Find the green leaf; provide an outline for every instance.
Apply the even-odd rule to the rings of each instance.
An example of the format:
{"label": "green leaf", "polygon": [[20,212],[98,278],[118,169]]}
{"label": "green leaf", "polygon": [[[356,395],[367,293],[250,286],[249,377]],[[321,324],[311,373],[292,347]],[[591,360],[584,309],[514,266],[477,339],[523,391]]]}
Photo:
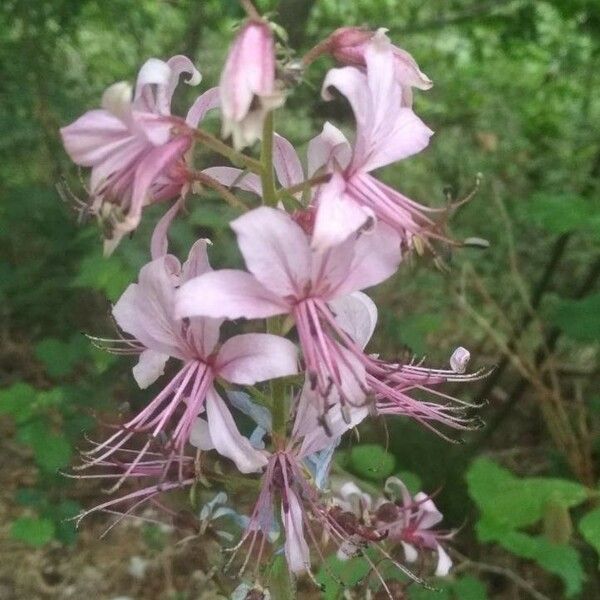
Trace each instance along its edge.
{"label": "green leaf", "polygon": [[50,507],[43,515],[50,518],[55,522],[55,535],[56,539],[65,544],[70,545],[74,544],[77,538],[77,529],[73,518],[77,516],[81,511],[81,507],[77,502],[70,500],[64,500],[58,504]]}
{"label": "green leaf", "polygon": [[37,394],[37,390],[29,385],[21,382],[18,382],[8,388],[0,390],[0,414],[7,414],[14,418],[17,423],[24,422],[32,416],[34,403]]}
{"label": "green leaf", "polygon": [[329,556],[321,566],[316,577],[317,581],[322,587],[322,596],[323,600],[337,600],[345,588],[350,588],[356,585],[369,574],[371,568],[368,561],[362,557],[357,557],[342,561],[335,556]]}
{"label": "green leaf", "polygon": [[128,284],[132,282],[134,278],[134,274],[132,269],[116,256],[108,258],[99,255],[85,256],[81,262],[78,274],[72,283],[72,287],[87,287],[104,292],[110,301],[116,301],[126,288]]}
{"label": "green leaf", "polygon": [[89,344],[82,334],[73,337],[67,342],[52,338],[45,339],[38,343],[35,350],[36,355],[39,360],[44,363],[47,373],[54,378],[59,378],[68,375],[78,363],[87,358],[87,353]]}
{"label": "green leaf", "polygon": [[592,342],[600,340],[600,294],[595,294],[580,300],[573,300],[565,299],[561,300],[550,317],[551,322],[562,329],[565,334],[574,339],[583,342]]}
{"label": "green leaf", "polygon": [[55,531],[54,523],[50,520],[30,517],[21,517],[12,523],[11,530],[11,537],[16,540],[20,541],[33,546],[42,546],[53,539]]}
{"label": "green leaf", "polygon": [[471,576],[465,576],[452,583],[452,589],[453,595],[456,600],[487,600],[487,589],[483,582]]}
{"label": "green leaf", "polygon": [[449,582],[443,582],[439,585],[437,581],[433,585],[435,589],[428,589],[415,584],[409,588],[410,598],[412,600],[453,600],[451,594],[451,588]]}
{"label": "green leaf", "polygon": [[44,503],[46,498],[44,493],[41,490],[33,488],[21,488],[17,490],[15,497],[15,501],[19,504],[23,506],[32,507],[38,507]]}
{"label": "green leaf", "polygon": [[425,313],[404,317],[394,322],[394,327],[402,343],[409,347],[413,353],[418,355],[426,353],[427,345],[427,336],[440,328],[443,323],[443,318],[440,314],[430,313]]}
{"label": "green leaf", "polygon": [[581,534],[584,538],[596,551],[600,556],[600,508],[597,508],[587,513],[579,522],[578,528]]}
{"label": "green leaf", "polygon": [[296,598],[296,590],[295,581],[288,568],[285,557],[279,555],[274,558],[269,568],[268,581],[268,588],[273,598]]}
{"label": "green leaf", "polygon": [[401,480],[406,486],[411,494],[414,495],[421,491],[423,488],[422,483],[420,477],[416,474],[412,472],[408,471],[400,471],[394,475]]}
{"label": "green leaf", "polygon": [[587,499],[588,491],[584,486],[567,480],[552,478],[518,478],[489,459],[482,458],[473,462],[467,474],[467,480],[470,494],[484,515],[509,528],[515,529],[533,524],[542,518],[549,501],[567,508],[575,506]]}
{"label": "green leaf", "polygon": [[510,552],[518,556],[536,561],[545,570],[560,577],[565,585],[565,593],[567,597],[573,597],[581,591],[585,576],[581,563],[579,553],[570,546],[559,544],[553,544],[542,536],[532,536],[511,529],[505,525],[495,522],[490,518],[485,518],[478,522],[476,529],[480,541],[487,542],[496,542]]}
{"label": "green leaf", "polygon": [[537,194],[523,205],[529,220],[551,233],[561,234],[579,230],[589,230],[593,232],[596,226],[600,231],[600,219],[597,207],[592,201],[576,195],[560,194],[553,195],[547,194]]}
{"label": "green leaf", "polygon": [[27,424],[19,429],[18,436],[19,441],[28,445],[33,449],[35,459],[38,466],[43,470],[49,473],[53,473],[69,464],[72,453],[72,447],[64,436],[56,434],[49,430],[48,425],[44,420],[38,419]]}
{"label": "green leaf", "polygon": [[384,449],[382,446],[375,444],[363,444],[352,448],[349,458],[349,467],[352,472],[361,478],[370,480],[381,481],[390,476],[395,471],[395,457]]}

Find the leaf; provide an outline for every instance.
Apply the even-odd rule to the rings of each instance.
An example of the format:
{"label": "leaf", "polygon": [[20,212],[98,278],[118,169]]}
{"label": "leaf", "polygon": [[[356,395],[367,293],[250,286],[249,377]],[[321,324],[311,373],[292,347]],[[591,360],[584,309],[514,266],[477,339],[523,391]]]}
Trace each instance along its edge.
{"label": "leaf", "polygon": [[54,523],[50,520],[30,517],[21,517],[12,523],[11,530],[11,537],[16,540],[20,541],[33,546],[42,546],[53,539],[55,531]]}
{"label": "leaf", "polygon": [[0,391],[0,414],[9,414],[17,423],[24,422],[32,416],[33,412],[34,401],[37,393],[37,390],[31,386],[22,382],[18,382],[7,388]]}
{"label": "leaf", "polygon": [[41,490],[33,488],[21,488],[17,490],[15,497],[15,501],[19,504],[23,506],[32,507],[38,507],[45,502],[45,495]]}
{"label": "leaf", "polygon": [[79,272],[71,284],[74,287],[87,287],[104,292],[110,301],[116,301],[124,291],[128,284],[132,282],[134,278],[134,274],[132,269],[116,256],[108,258],[98,255],[91,255],[83,258],[80,264]]}
{"label": "leaf", "polygon": [[579,300],[562,299],[550,316],[551,322],[562,329],[565,334],[576,340],[584,342],[592,342],[600,340],[600,294],[595,294]]}
{"label": "leaf", "polygon": [[433,313],[425,313],[405,317],[394,322],[394,328],[398,333],[401,342],[410,348],[412,352],[418,355],[425,354],[427,347],[426,339],[429,334],[439,329],[443,323],[443,316]]}
{"label": "leaf", "polygon": [[280,555],[274,558],[269,568],[268,581],[268,588],[273,598],[296,598],[296,590],[295,581],[288,568],[287,563],[284,557]]}
{"label": "leaf", "polygon": [[28,445],[33,449],[35,459],[38,466],[43,470],[49,473],[53,473],[69,464],[72,453],[71,445],[63,435],[53,433],[48,427],[48,424],[43,420],[39,419],[31,422],[19,429],[18,436],[19,441]]}
{"label": "leaf", "polygon": [[596,508],[585,515],[579,522],[578,528],[581,534],[584,538],[596,551],[600,556],[600,508]]}
{"label": "leaf", "polygon": [[549,502],[568,508],[576,506],[588,498],[588,490],[578,483],[556,478],[518,478],[489,459],[482,458],[473,462],[467,474],[469,493],[480,509],[484,516],[513,529],[531,525],[541,519]]}
{"label": "leaf", "polygon": [[358,584],[361,580],[367,576],[371,568],[368,561],[362,557],[357,557],[342,561],[335,556],[329,556],[321,566],[316,577],[317,581],[322,587],[322,596],[323,600],[336,600],[340,595],[344,588],[350,588]]}
{"label": "leaf", "polygon": [[58,504],[51,506],[43,515],[53,520],[55,527],[55,538],[61,542],[68,545],[74,544],[77,538],[77,529],[73,518],[77,516],[81,511],[81,507],[77,502],[70,500],[64,500]]}
{"label": "leaf", "polygon": [[73,337],[67,342],[52,338],[47,338],[43,340],[36,345],[35,352],[36,356],[45,366],[47,373],[54,378],[59,378],[68,375],[78,363],[87,358],[88,342],[81,334]]}
{"label": "leaf", "polygon": [[382,446],[375,444],[363,444],[352,448],[349,458],[349,469],[358,476],[364,479],[379,481],[383,480],[390,476],[395,470],[395,457],[384,449]]}
{"label": "leaf", "polygon": [[600,220],[597,208],[593,202],[580,196],[564,194],[554,195],[542,193],[536,195],[523,205],[529,220],[551,233],[561,234],[579,230],[589,230],[593,232],[596,227],[600,228]]}
{"label": "leaf", "polygon": [[570,546],[559,544],[553,544],[542,536],[532,536],[513,530],[506,526],[498,523],[489,518],[485,518],[478,522],[476,529],[480,541],[487,542],[496,542],[510,552],[520,557],[534,560],[547,571],[560,577],[565,585],[565,593],[567,597],[573,597],[581,591],[585,577],[578,552]]}
{"label": "leaf", "polygon": [[411,494],[414,495],[421,491],[423,489],[421,480],[419,476],[412,472],[406,471],[402,471],[395,474],[406,486]]}
{"label": "leaf", "polygon": [[452,583],[452,589],[453,595],[456,600],[487,600],[487,589],[483,582],[471,576],[465,576]]}

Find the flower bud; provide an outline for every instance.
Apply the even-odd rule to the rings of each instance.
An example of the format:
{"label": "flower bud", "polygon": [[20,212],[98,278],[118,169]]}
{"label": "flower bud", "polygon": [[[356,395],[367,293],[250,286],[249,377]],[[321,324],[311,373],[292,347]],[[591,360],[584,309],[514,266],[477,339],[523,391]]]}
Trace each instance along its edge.
{"label": "flower bud", "polygon": [[248,21],[242,28],[231,46],[219,85],[223,122],[222,129],[224,138],[232,134],[234,148],[240,149],[253,143],[261,138],[264,119],[267,113],[282,104],[283,96],[276,86],[275,76],[276,66],[273,35],[269,26],[265,21],[252,19]]}
{"label": "flower bud", "polygon": [[465,373],[468,363],[470,359],[470,352],[463,347],[458,347],[453,353],[450,358],[450,365],[452,370],[457,373]]}

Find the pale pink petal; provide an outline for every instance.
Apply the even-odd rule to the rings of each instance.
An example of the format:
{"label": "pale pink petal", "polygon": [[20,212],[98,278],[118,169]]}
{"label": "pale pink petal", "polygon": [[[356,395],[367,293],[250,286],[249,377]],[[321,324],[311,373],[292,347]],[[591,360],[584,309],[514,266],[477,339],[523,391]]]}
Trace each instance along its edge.
{"label": "pale pink petal", "polygon": [[373,231],[364,234],[359,237],[354,246],[354,253],[348,276],[339,286],[336,290],[336,295],[343,295],[370,287],[378,284],[392,276],[397,270],[402,258],[399,236],[395,231],[383,223],[379,223]]}
{"label": "pale pink petal", "polygon": [[286,505],[282,504],[281,516],[285,533],[285,541],[284,550],[288,567],[293,573],[299,573],[305,571],[310,568],[310,554],[308,545],[304,537],[303,524],[303,509],[294,491],[289,488],[286,491],[286,497],[287,501]]}
{"label": "pale pink petal", "polygon": [[188,257],[182,266],[181,275],[181,279],[182,283],[190,280],[207,272],[212,271],[208,256],[207,249],[210,244],[210,241],[206,239],[198,239],[192,246],[189,252]]}
{"label": "pale pink petal", "polygon": [[148,349],[141,353],[137,364],[133,367],[132,371],[134,378],[140,389],[144,389],[148,387],[164,373],[166,363],[170,355]]}
{"label": "pale pink petal", "polygon": [[127,233],[134,230],[139,223],[143,206],[149,203],[152,199],[149,193],[152,184],[160,174],[165,172],[177,159],[181,158],[189,146],[189,140],[184,137],[178,137],[166,144],[152,149],[144,158],[137,167],[134,179],[131,202],[125,219],[114,226],[113,238],[117,241]]}
{"label": "pale pink petal", "polygon": [[164,86],[168,85],[171,75],[171,69],[167,63],[157,58],[149,58],[142,66],[138,74],[135,91],[134,102],[135,109],[151,112],[157,111],[156,101],[153,93],[152,86]]}
{"label": "pale pink petal", "polygon": [[302,165],[296,151],[290,142],[282,136],[275,134],[273,138],[274,145],[273,150],[273,165],[279,181],[283,187],[291,187],[304,181],[304,173]]}
{"label": "pale pink petal", "polygon": [[376,305],[368,296],[361,292],[354,292],[354,293],[334,299],[328,303],[335,315],[336,321],[345,332],[349,334],[356,343],[362,348],[366,346],[374,331],[377,321],[378,313]]}
{"label": "pale pink petal", "polygon": [[435,576],[438,577],[443,577],[448,575],[453,563],[451,559],[440,544],[437,544],[438,562],[436,567]]}
{"label": "pale pink petal", "polygon": [[339,244],[369,222],[373,222],[375,218],[372,210],[357,203],[352,197],[345,193],[346,184],[342,175],[335,172],[329,182],[319,188],[317,199],[317,208],[314,229],[311,241],[313,248],[320,249]]}
{"label": "pale pink petal", "polygon": [[186,122],[190,127],[196,128],[200,122],[204,120],[206,113],[213,109],[218,107],[220,103],[219,89],[218,87],[214,87],[201,94],[194,102],[187,113]]}
{"label": "pale pink petal", "polygon": [[215,179],[222,184],[228,187],[236,187],[240,189],[254,193],[258,196],[262,197],[262,186],[260,177],[255,174],[237,168],[224,166],[206,168],[202,172]]}
{"label": "pale pink petal", "polygon": [[397,113],[393,121],[388,121],[386,129],[386,135],[378,138],[378,142],[373,148],[367,159],[361,165],[361,169],[367,172],[403,159],[422,151],[428,144],[433,132],[410,108],[397,109]]}
{"label": "pale pink petal", "polygon": [[180,317],[203,316],[218,318],[236,319],[243,317],[248,319],[261,318],[287,313],[289,308],[283,301],[264,288],[252,275],[243,271],[231,270],[221,270],[204,274],[185,283],[177,293],[175,310],[175,314]]}
{"label": "pale pink petal", "polygon": [[203,359],[208,359],[211,355],[219,340],[220,332],[220,328],[224,320],[205,317],[189,317],[188,337],[193,346]]}
{"label": "pale pink petal", "polygon": [[190,59],[182,55],[175,55],[167,61],[170,72],[169,78],[166,84],[157,88],[157,105],[158,111],[162,114],[169,115],[171,112],[171,103],[173,94],[179,82],[179,79],[182,74],[190,75],[184,80],[187,85],[194,86],[199,84],[202,78],[200,73],[196,68]]}
{"label": "pale pink petal", "polygon": [[219,351],[215,365],[215,369],[221,377],[230,382],[242,385],[251,385],[258,382],[298,373],[298,354],[296,346],[290,341],[282,337],[268,334],[242,334],[229,339],[223,345]]}
{"label": "pale pink petal", "polygon": [[64,146],[70,158],[79,166],[92,167],[105,160],[118,150],[131,141],[131,133],[126,125],[119,119],[105,110],[92,110],[87,112],[70,125],[61,128],[60,132]]}
{"label": "pale pink petal", "polygon": [[418,557],[418,553],[416,549],[413,545],[403,542],[401,542],[404,552],[405,558],[407,562],[412,563],[416,561]]}
{"label": "pale pink petal", "polygon": [[151,256],[153,260],[161,257],[167,254],[168,250],[168,238],[167,236],[168,230],[173,220],[181,208],[182,201],[179,198],[173,205],[163,216],[156,225],[151,238]]}
{"label": "pale pink petal", "polygon": [[414,499],[419,508],[419,528],[424,530],[429,529],[436,525],[443,520],[443,515],[437,508],[431,498],[422,492],[420,492],[415,495]]}
{"label": "pale pink petal", "polygon": [[329,70],[324,80],[322,88],[322,96],[324,100],[329,101],[335,98],[330,88],[335,88],[347,98],[351,105],[359,128],[363,128],[368,125],[372,102],[370,96],[364,73],[355,67],[344,67]]}
{"label": "pale pink petal", "polygon": [[351,159],[352,151],[350,144],[344,134],[336,127],[327,121],[323,127],[322,132],[310,140],[307,153],[308,159],[308,173],[309,177],[313,176],[317,170],[324,166],[329,165],[333,162],[343,169],[347,167]]}
{"label": "pale pink petal", "polygon": [[180,339],[178,335],[179,325],[173,316],[174,302],[174,282],[167,265],[167,257],[163,257],[146,265],[140,270],[139,283],[130,285],[119,299],[113,308],[113,315],[120,328],[131,335],[149,349],[179,358],[185,358],[180,346]]}
{"label": "pale pink petal", "polygon": [[239,247],[243,255],[248,269],[264,287],[282,298],[300,295],[310,281],[311,271],[311,253],[307,236],[298,224],[294,222],[288,214],[280,210],[267,207],[260,207],[244,214],[232,222],[231,226],[237,235]]}
{"label": "pale pink petal", "polygon": [[198,417],[192,426],[189,440],[190,444],[199,449],[205,451],[213,450],[215,447],[210,434],[210,429],[207,422],[202,418]]}
{"label": "pale pink petal", "polygon": [[264,454],[252,447],[248,439],[241,435],[229,410],[214,388],[210,388],[207,394],[206,401],[206,413],[211,439],[216,449],[220,454],[229,458],[233,461],[240,472],[245,473],[260,471],[268,462]]}

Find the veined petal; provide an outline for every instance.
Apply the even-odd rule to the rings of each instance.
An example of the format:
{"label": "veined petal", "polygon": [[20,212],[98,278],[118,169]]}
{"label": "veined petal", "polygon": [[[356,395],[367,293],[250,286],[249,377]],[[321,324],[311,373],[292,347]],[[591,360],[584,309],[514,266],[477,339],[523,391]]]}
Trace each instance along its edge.
{"label": "veined petal", "polygon": [[141,352],[138,362],[132,369],[134,378],[140,389],[144,389],[148,387],[164,373],[166,363],[169,357],[169,355],[149,349]]}
{"label": "veined petal", "polygon": [[324,166],[329,165],[333,162],[338,164],[340,168],[345,169],[348,165],[351,159],[352,151],[350,144],[344,134],[336,127],[329,122],[326,122],[323,127],[322,132],[310,140],[307,153],[308,157],[308,176],[312,177],[318,169]]}
{"label": "veined petal", "polygon": [[242,473],[248,473],[260,471],[268,462],[264,454],[252,447],[248,439],[241,435],[226,405],[215,389],[211,388],[207,393],[206,402],[206,413],[211,438],[217,451],[222,455],[231,459]]}
{"label": "veined petal", "polygon": [[182,266],[181,273],[181,279],[183,283],[212,270],[209,260],[207,250],[210,241],[206,239],[198,239],[192,246],[189,252],[188,257]]}
{"label": "veined petal", "polygon": [[308,239],[301,227],[292,220],[288,214],[280,210],[267,207],[261,207],[244,214],[230,224],[237,236],[240,249],[244,257],[248,269],[264,287],[282,298],[299,296],[310,281],[311,273],[311,253]]}
{"label": "veined petal", "polygon": [[198,417],[191,428],[189,441],[191,445],[201,450],[206,451],[214,449],[215,447],[210,434],[210,429],[206,420],[200,417]]}
{"label": "veined petal", "polygon": [[186,84],[192,86],[198,85],[202,78],[200,73],[196,68],[190,59],[182,55],[177,55],[170,58],[167,62],[170,72],[169,78],[164,86],[160,86],[157,90],[157,106],[158,110],[161,114],[170,115],[171,111],[171,103],[173,94],[179,82],[179,78],[181,74],[187,74],[190,76],[184,80]]}
{"label": "veined petal", "polygon": [[153,260],[161,257],[167,254],[168,250],[168,238],[167,236],[168,230],[173,220],[181,208],[181,199],[178,199],[173,205],[163,216],[156,225],[151,238],[151,256]]}
{"label": "veined petal", "polygon": [[206,113],[215,108],[219,107],[220,104],[219,87],[213,87],[202,94],[196,99],[188,111],[186,118],[186,122],[189,126],[194,128],[198,127],[199,123],[204,120]]}
{"label": "veined petal", "polygon": [[206,273],[187,282],[180,288],[176,295],[175,314],[180,317],[199,316],[234,319],[243,317],[249,319],[260,318],[287,313],[289,308],[282,300],[267,290],[250,274],[243,271],[231,270],[222,270]]}
{"label": "veined petal", "polygon": [[373,211],[359,204],[349,195],[345,193],[346,184],[342,174],[335,172],[329,182],[319,188],[317,199],[317,207],[314,230],[311,241],[313,248],[321,249],[339,244],[356,232],[368,222],[375,219]]}
{"label": "veined petal", "polygon": [[224,166],[217,167],[210,167],[203,170],[203,173],[215,179],[220,183],[228,187],[236,187],[245,191],[251,192],[262,198],[262,186],[260,177],[255,174],[237,168]]}
{"label": "veined petal", "polygon": [[287,506],[282,503],[281,515],[285,533],[285,541],[284,550],[288,566],[291,571],[295,573],[299,573],[310,568],[310,554],[308,545],[304,537],[303,524],[303,509],[294,491],[289,488],[286,491]]}
{"label": "veined petal", "polygon": [[171,75],[171,70],[169,66],[165,61],[155,58],[149,58],[142,66],[138,74],[134,98],[134,105],[137,110],[142,110],[150,112],[155,112],[157,108],[156,101],[151,85],[164,86],[168,85]]}
{"label": "veined petal", "polygon": [[354,253],[348,276],[336,290],[336,295],[342,295],[374,286],[392,276],[397,270],[402,258],[400,246],[400,239],[397,233],[387,225],[379,223],[374,230],[360,236],[354,245]]}
{"label": "veined petal", "polygon": [[65,149],[72,161],[81,166],[92,167],[100,163],[124,145],[128,144],[131,139],[132,135],[126,124],[106,110],[91,110],[84,114],[71,124],[62,128],[60,132]]}
{"label": "veined petal", "polygon": [[273,165],[279,181],[283,187],[289,187],[301,183],[304,179],[304,171],[301,163],[296,151],[290,142],[282,136],[275,134],[273,139],[274,143],[273,154]]}
{"label": "veined petal", "polygon": [[365,294],[361,292],[352,292],[354,293],[334,299],[328,303],[335,315],[336,321],[345,332],[362,348],[366,346],[374,331],[377,322],[378,314],[377,308],[374,302]]}
{"label": "veined petal", "polygon": [[178,333],[178,324],[173,316],[174,300],[174,283],[167,267],[168,257],[163,257],[145,265],[140,271],[139,283],[130,285],[119,299],[113,308],[113,316],[121,329],[132,336],[148,348],[175,357],[184,358]]}
{"label": "veined petal", "polygon": [[298,359],[296,346],[290,341],[280,336],[268,334],[242,334],[229,339],[223,345],[219,351],[216,361],[215,368],[219,375],[230,382],[242,385],[249,385],[270,379],[296,374],[298,370]]}

